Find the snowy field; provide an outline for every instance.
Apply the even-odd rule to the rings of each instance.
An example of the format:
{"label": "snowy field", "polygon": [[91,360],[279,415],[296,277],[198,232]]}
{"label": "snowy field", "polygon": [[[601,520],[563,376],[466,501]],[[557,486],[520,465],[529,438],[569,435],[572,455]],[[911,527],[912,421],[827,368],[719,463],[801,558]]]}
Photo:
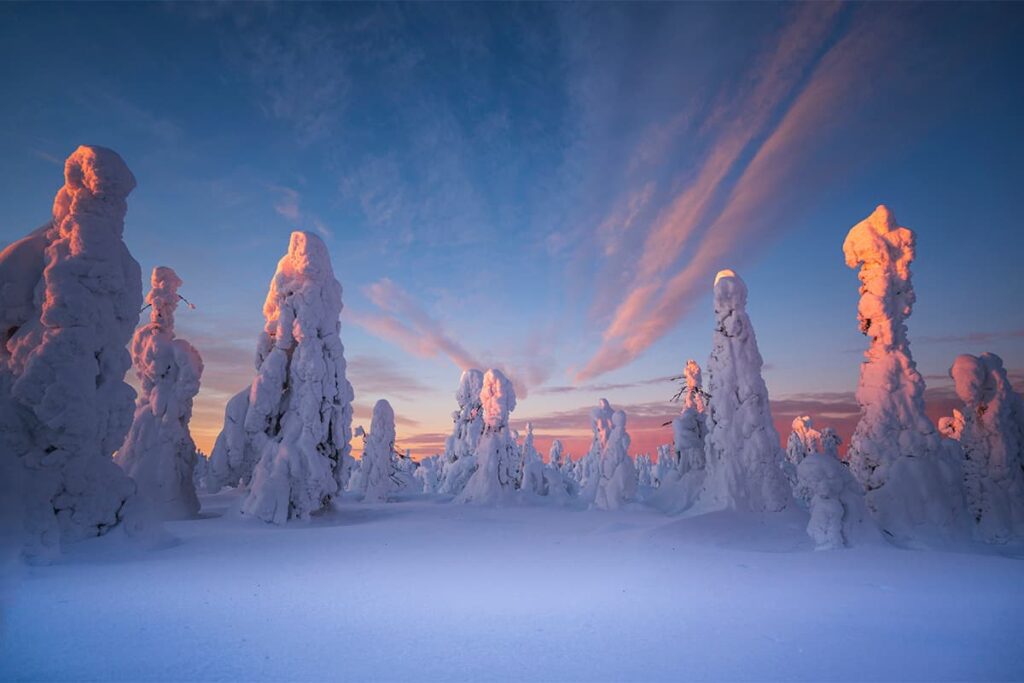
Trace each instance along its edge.
{"label": "snowy field", "polygon": [[277,527],[236,517],[241,499],[231,492],[202,497],[203,518],[165,524],[168,536],[147,549],[119,534],[69,546],[56,565],[26,568],[7,592],[0,657],[0,679],[7,680],[924,680],[1024,680],[1024,561],[993,553],[904,551],[881,545],[815,553],[800,511],[758,517],[723,513],[683,519],[640,508],[608,512],[532,507],[490,508],[425,501],[375,505],[344,503],[310,522]]}

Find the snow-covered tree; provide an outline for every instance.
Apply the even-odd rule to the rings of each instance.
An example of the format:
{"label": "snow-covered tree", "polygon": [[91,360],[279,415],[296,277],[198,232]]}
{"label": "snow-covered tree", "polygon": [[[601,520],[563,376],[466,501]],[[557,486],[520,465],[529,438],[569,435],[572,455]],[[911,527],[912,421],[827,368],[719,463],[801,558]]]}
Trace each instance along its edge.
{"label": "snow-covered tree", "polygon": [[423,493],[428,494],[434,494],[438,492],[441,482],[442,464],[443,456],[439,454],[435,454],[422,459],[415,471],[414,475],[420,486]]}
{"label": "snow-covered tree", "polygon": [[649,453],[643,453],[636,457],[635,463],[638,479],[638,486],[642,489],[649,489],[654,487],[655,483],[653,461]]}
{"label": "snow-covered tree", "polygon": [[954,410],[954,416],[940,420],[940,430],[947,436],[960,442],[964,453],[963,478],[967,510],[975,524],[975,535],[981,540],[991,543],[1004,543],[1024,535],[1024,412],[1020,396],[1014,391],[1000,357],[989,352],[977,357],[965,354],[957,357],[950,370],[958,397],[963,401],[964,410]]}
{"label": "snow-covered tree", "polygon": [[924,382],[912,359],[905,322],[915,301],[910,268],[915,252],[915,235],[911,230],[897,225],[890,210],[880,205],[868,218],[851,228],[842,248],[849,268],[859,268],[860,292],[858,315],[861,332],[871,340],[861,368],[857,397],[862,413],[847,453],[850,469],[865,489],[867,507],[882,529],[899,542],[907,543],[959,533],[962,527],[963,505],[957,453],[942,438],[924,411]]}
{"label": "snow-covered tree", "polygon": [[606,437],[600,460],[600,479],[594,502],[595,507],[599,509],[614,510],[635,499],[637,492],[637,472],[633,461],[628,454],[630,438],[626,430],[626,413],[619,409],[612,414],[612,428]]}
{"label": "snow-covered tree", "polygon": [[452,413],[453,423],[453,432],[446,438],[441,483],[438,492],[450,495],[457,495],[463,490],[476,468],[475,452],[484,430],[483,411],[480,398],[484,375],[480,370],[472,368],[463,371],[455,396],[459,409]]}
{"label": "snow-covered tree", "polygon": [[516,489],[521,465],[517,446],[509,428],[509,416],[516,406],[516,398],[512,383],[500,370],[490,369],[484,374],[480,397],[484,426],[484,430],[475,450],[476,467],[466,485],[457,498],[460,502],[469,502],[483,504],[495,504],[509,501]]}
{"label": "snow-covered tree", "polygon": [[863,540],[878,538],[877,530],[866,510],[863,490],[846,465],[833,456],[817,451],[811,451],[801,458],[796,468],[796,496],[806,502],[811,516],[806,530],[818,549],[832,549],[844,547]]}
{"label": "snow-covered tree", "polygon": [[350,448],[353,390],[346,377],[344,351],[339,335],[342,289],[334,275],[326,245],[313,233],[293,232],[287,253],[279,262],[264,305],[266,324],[257,346],[256,375],[251,386],[228,403],[224,428],[211,455],[211,474],[216,484],[227,485],[250,479],[250,491],[242,507],[244,513],[277,524],[292,518],[303,519],[326,506],[334,494],[342,489]]}
{"label": "snow-covered tree", "polygon": [[705,439],[707,432],[705,413],[706,409],[706,395],[703,391],[701,369],[695,361],[691,359],[686,362],[684,373],[686,385],[681,395],[683,406],[679,416],[672,421],[676,457],[681,475],[692,469],[703,469],[705,462]]}
{"label": "snow-covered tree", "polygon": [[199,353],[186,341],[176,337],[174,327],[176,309],[181,298],[177,292],[182,282],[173,269],[161,266],[154,269],[151,278],[152,288],[146,300],[150,306],[150,322],[136,330],[131,345],[131,355],[141,387],[132,424],[125,441],[114,459],[136,482],[140,495],[149,501],[163,518],[180,519],[195,516],[200,508],[193,479],[197,458],[196,448],[189,431],[193,398],[198,393],[203,366]]}
{"label": "snow-covered tree", "polygon": [[608,401],[602,398],[596,407],[591,410],[591,423],[593,435],[590,449],[576,464],[577,478],[579,485],[579,498],[584,505],[589,506],[595,503],[602,474],[602,455],[612,431],[613,427],[612,420],[614,411]]}
{"label": "snow-covered tree", "polygon": [[16,459],[23,469],[21,495],[25,504],[26,553],[39,558],[57,553],[61,539],[69,541],[103,534],[124,518],[136,486],[111,457],[123,442],[131,424],[135,392],[123,380],[132,362],[126,347],[138,322],[142,298],[140,269],[122,239],[129,195],[136,181],[119,154],[101,147],[81,146],[67,159],[64,169],[65,182],[54,200],[51,222],[0,252],[0,427],[0,457]]}
{"label": "snow-covered tree", "polygon": [[364,502],[385,502],[397,486],[398,465],[394,449],[396,436],[394,411],[389,402],[381,398],[375,405],[372,413],[370,433],[366,435],[364,449],[359,465],[359,477],[353,476],[353,481],[359,481],[359,494]]}
{"label": "snow-covered tree", "polygon": [[706,462],[707,474],[700,496],[702,505],[710,509],[742,509],[760,512],[779,511],[791,501],[791,489],[781,468],[783,456],[779,438],[772,420],[767,389],[761,373],[763,364],[751,322],[746,312],[747,288],[742,279],[731,270],[723,270],[716,276],[714,288],[714,306],[716,321],[712,351],[708,364],[710,395],[707,414]]}
{"label": "snow-covered tree", "polygon": [[548,462],[543,466],[544,487],[547,495],[550,499],[561,502],[571,499],[576,493],[575,483],[570,476],[566,476],[566,459],[561,441],[554,439],[550,448]]}
{"label": "snow-covered tree", "polygon": [[522,471],[520,485],[520,489],[534,495],[542,496],[548,494],[544,472],[545,467],[542,458],[534,445],[533,424],[528,422],[526,435],[521,449],[522,457]]}

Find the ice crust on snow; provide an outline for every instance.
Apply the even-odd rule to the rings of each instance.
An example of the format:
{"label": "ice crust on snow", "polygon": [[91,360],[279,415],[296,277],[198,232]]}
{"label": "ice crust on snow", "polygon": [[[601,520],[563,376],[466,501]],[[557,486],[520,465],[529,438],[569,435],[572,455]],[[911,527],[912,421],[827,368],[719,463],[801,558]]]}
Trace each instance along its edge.
{"label": "ice crust on snow", "polygon": [[265,327],[257,343],[256,376],[249,389],[233,398],[226,407],[224,428],[216,441],[210,464],[213,488],[249,481],[250,492],[242,507],[244,513],[269,522],[282,523],[291,518],[304,519],[323,508],[347,482],[346,464],[350,459],[350,448],[353,389],[346,377],[344,349],[339,336],[342,288],[335,278],[326,245],[312,232],[292,232],[287,253],[279,262],[264,305]]}
{"label": "ice crust on snow", "polygon": [[763,363],[746,307],[748,292],[744,281],[730,269],[717,273],[714,288],[714,307],[716,324],[708,367],[710,396],[707,409],[706,465],[707,473],[700,495],[700,505],[705,509],[730,509],[766,512],[781,511],[791,501],[791,489],[781,468],[783,458],[778,435],[772,421],[766,385],[761,374]]}
{"label": "ice crust on snow", "polygon": [[850,229],[842,248],[849,268],[859,268],[860,294],[858,317],[861,332],[871,340],[863,362],[856,396],[862,413],[846,453],[852,472],[866,490],[866,505],[882,529],[899,543],[915,544],[962,534],[963,500],[960,483],[959,449],[952,442],[943,439],[924,412],[924,382],[911,356],[906,324],[915,300],[910,268],[915,254],[915,235],[910,229],[898,226],[889,208],[879,205],[871,215]]}
{"label": "ice crust on snow", "polygon": [[966,354],[958,356],[950,369],[956,393],[963,403],[963,410],[954,409],[954,416],[941,419],[939,425],[941,433],[960,442],[964,454],[963,479],[967,511],[974,523],[975,537],[990,543],[1005,543],[1024,536],[1024,406],[1019,395],[1014,391],[1000,357],[989,352],[976,356]]}
{"label": "ice crust on snow", "polygon": [[126,346],[138,321],[142,301],[140,268],[122,240],[128,198],[136,180],[118,153],[101,147],[81,146],[65,161],[65,183],[55,196],[51,222],[0,253],[0,286],[3,345],[0,351],[0,447],[24,467],[22,496],[25,502],[26,552],[32,556],[50,556],[58,549],[61,540],[75,540],[102,534],[122,520],[136,486],[110,458],[124,440],[132,420],[135,391],[123,381],[131,362]]}
{"label": "ice crust on snow", "polygon": [[199,390],[203,365],[199,354],[191,344],[175,335],[175,313],[180,299],[178,290],[182,282],[173,269],[161,266],[152,270],[151,289],[146,299],[151,308],[150,322],[136,330],[131,342],[131,356],[141,387],[132,424],[126,439],[114,459],[136,482],[140,495],[165,519],[191,518],[199,512],[199,504],[193,479],[197,458],[196,448],[189,431],[193,399]]}

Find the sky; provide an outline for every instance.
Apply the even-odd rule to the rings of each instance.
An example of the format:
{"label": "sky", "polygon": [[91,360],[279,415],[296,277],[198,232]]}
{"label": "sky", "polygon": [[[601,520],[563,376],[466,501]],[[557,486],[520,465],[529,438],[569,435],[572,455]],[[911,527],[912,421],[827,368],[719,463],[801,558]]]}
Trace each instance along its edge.
{"label": "sky", "polygon": [[804,413],[848,436],[857,418],[854,391],[865,341],[856,325],[857,277],[844,263],[841,247],[847,230],[884,202],[919,238],[913,278],[918,300],[909,324],[912,352],[927,383],[930,415],[948,414],[952,404],[948,369],[957,354],[992,351],[1002,356],[1018,387],[1024,387],[1023,159],[1024,155],[1024,4],[388,4],[2,4],[0,18],[0,248],[47,221],[66,157],[81,143],[118,150],[139,181],[130,199],[124,240],[146,274],[158,264],[174,267],[195,310],[181,310],[177,331],[197,347],[206,365],[191,427],[198,445],[208,453],[221,427],[226,400],[249,384],[268,283],[294,229],[322,236],[345,294],[340,330],[356,399],[356,424],[368,424],[371,405],[385,397],[396,407],[399,445],[422,457],[442,448],[462,367],[502,367],[514,380],[519,398],[512,425],[533,421],[540,449],[559,437],[577,457],[590,445],[589,409],[603,396],[628,413],[634,453],[671,441],[674,383],[688,358],[707,361],[713,326],[710,290],[717,270],[733,267],[745,280],[776,422],[784,440],[792,417]]}

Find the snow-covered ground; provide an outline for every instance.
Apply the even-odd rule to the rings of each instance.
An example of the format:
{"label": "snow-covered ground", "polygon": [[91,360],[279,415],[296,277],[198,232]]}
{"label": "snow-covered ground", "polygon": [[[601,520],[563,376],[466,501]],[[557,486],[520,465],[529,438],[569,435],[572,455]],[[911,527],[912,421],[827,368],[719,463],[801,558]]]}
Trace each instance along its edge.
{"label": "snow-covered ground", "polygon": [[690,518],[671,517],[639,507],[608,512],[539,507],[493,508],[423,501],[370,505],[341,501],[330,513],[279,527],[235,516],[242,500],[232,491],[203,497],[201,519],[166,523],[167,536],[144,547],[118,533],[68,546],[54,565],[24,568],[5,588],[0,646],[0,680],[723,680],[1024,680],[1024,561],[981,548],[974,552],[905,551],[878,544],[817,553],[805,532],[806,516],[797,510],[765,515],[718,513]]}

